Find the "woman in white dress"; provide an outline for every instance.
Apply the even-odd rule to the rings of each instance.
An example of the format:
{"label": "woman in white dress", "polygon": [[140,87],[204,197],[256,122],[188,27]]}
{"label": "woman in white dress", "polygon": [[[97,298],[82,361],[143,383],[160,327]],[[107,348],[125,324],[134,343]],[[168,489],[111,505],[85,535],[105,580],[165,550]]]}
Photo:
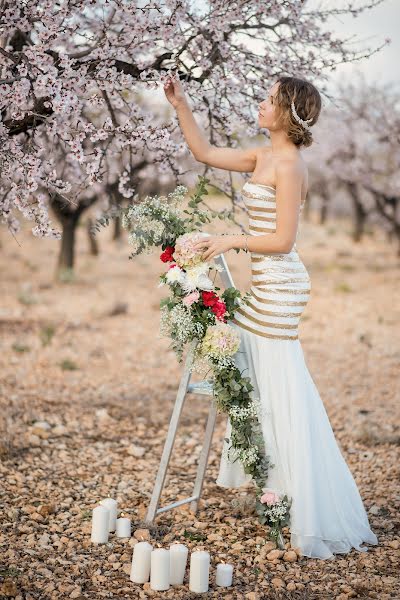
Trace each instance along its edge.
{"label": "woman in white dress", "polygon": [[[377,536],[371,530],[366,512],[355,481],[339,448],[323,403],[306,364],[298,334],[298,324],[310,294],[310,277],[296,249],[299,216],[307,194],[308,170],[299,150],[312,144],[311,126],[317,121],[321,108],[320,94],[313,84],[302,79],[282,76],[272,85],[267,98],[259,104],[258,126],[269,129],[271,145],[246,149],[220,148],[210,145],[197,123],[179,80],[168,80],[164,86],[166,96],[176,110],[181,128],[194,157],[201,162],[221,169],[252,173],[252,178],[242,187],[242,195],[249,212],[249,235],[212,235],[199,242],[199,247],[204,248],[203,259],[208,260],[233,248],[242,248],[250,252],[252,269],[251,302],[236,311],[235,316],[229,323],[240,332],[241,346],[235,357],[236,365],[250,377],[254,388],[253,393],[260,401],[260,420],[267,454],[272,464],[264,490],[291,497],[290,520],[291,546],[299,548],[302,555],[320,559],[334,558],[335,553],[347,553],[353,548],[365,552],[368,548],[361,543],[378,544]],[[242,464],[227,453],[229,445],[224,440],[217,485],[228,488],[236,488],[250,482],[250,476],[245,474]],[[230,422],[228,417],[226,437],[230,436]]]}

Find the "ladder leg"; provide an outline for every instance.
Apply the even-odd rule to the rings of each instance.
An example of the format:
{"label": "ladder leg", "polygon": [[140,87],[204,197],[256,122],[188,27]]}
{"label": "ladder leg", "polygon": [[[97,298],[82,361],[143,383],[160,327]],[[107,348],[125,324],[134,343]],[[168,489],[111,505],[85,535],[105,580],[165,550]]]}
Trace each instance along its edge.
{"label": "ladder leg", "polygon": [[145,519],[146,523],[150,524],[154,521],[157,511],[165,480],[166,475],[173,447],[180,418],[186,396],[187,389],[191,378],[190,366],[193,352],[196,345],[196,340],[190,347],[186,358],[184,370],[180,383],[167,434],[160,463],[159,466],[150,502]]}
{"label": "ladder leg", "polygon": [[201,496],[208,459],[210,449],[214,430],[216,421],[216,416],[217,412],[213,402],[211,400],[211,404],[207,422],[204,441],[199,460],[193,494],[196,499],[191,502],[190,509],[193,513],[197,512],[199,501]]}

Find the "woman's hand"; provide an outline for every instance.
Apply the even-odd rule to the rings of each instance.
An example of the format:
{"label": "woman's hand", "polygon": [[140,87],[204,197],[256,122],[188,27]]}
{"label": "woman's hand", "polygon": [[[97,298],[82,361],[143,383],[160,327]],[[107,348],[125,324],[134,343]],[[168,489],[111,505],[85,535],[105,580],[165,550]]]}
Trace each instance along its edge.
{"label": "woman's hand", "polygon": [[204,248],[204,253],[203,251],[202,257],[204,261],[208,261],[216,256],[226,252],[233,248],[233,241],[231,235],[220,235],[222,236],[213,235],[206,237],[193,244],[196,249],[200,249]]}
{"label": "woman's hand", "polygon": [[167,79],[164,84],[164,90],[166,97],[175,109],[181,103],[185,102],[186,98],[184,90],[182,85],[177,74],[175,76]]}

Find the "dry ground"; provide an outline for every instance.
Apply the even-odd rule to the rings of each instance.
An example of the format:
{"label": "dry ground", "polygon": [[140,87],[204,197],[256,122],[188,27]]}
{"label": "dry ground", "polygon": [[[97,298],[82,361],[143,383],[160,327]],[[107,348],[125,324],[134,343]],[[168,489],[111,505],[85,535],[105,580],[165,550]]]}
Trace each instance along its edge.
{"label": "dry ground", "polygon": [[[1,412],[2,416],[1,509],[2,519],[0,573],[3,596],[21,599],[108,598],[143,598],[152,595],[148,588],[128,581],[133,540],[117,540],[112,536],[108,545],[94,546],[90,543],[90,512],[100,499],[109,495],[118,498],[120,508],[133,519],[133,531],[142,527],[182,368],[165,339],[158,337],[159,301],[168,290],[156,286],[163,266],[157,254],[128,261],[129,245],[110,242],[111,229],[100,232],[101,255],[90,257],[84,229],[79,229],[76,280],[57,284],[53,277],[59,243],[34,239],[27,232],[19,237],[21,247],[3,230],[1,260]],[[300,337],[309,369],[319,389],[343,453],[356,480],[380,545],[363,554],[354,550],[329,562],[301,557],[294,563],[278,558],[269,561],[265,530],[247,507],[252,498],[252,489],[227,491],[215,485],[226,417],[219,415],[200,511],[194,516],[186,507],[159,516],[149,535],[153,543],[165,546],[172,540],[181,540],[192,548],[206,548],[212,556],[209,598],[338,598],[399,598],[399,465],[399,316],[398,289],[399,262],[393,249],[379,232],[355,246],[348,237],[349,222],[337,220],[322,228],[316,225],[314,215],[311,222],[301,222],[297,248],[312,277],[312,293],[300,327]],[[190,494],[208,409],[205,399],[191,396],[184,410],[163,504]],[[248,290],[250,274],[248,255],[232,251],[226,255],[236,284],[242,291]],[[214,586],[214,569],[219,561],[234,562],[234,587],[225,590]],[[186,582],[182,587],[155,593],[156,598],[192,598]],[[230,503],[240,499],[239,509]]]}

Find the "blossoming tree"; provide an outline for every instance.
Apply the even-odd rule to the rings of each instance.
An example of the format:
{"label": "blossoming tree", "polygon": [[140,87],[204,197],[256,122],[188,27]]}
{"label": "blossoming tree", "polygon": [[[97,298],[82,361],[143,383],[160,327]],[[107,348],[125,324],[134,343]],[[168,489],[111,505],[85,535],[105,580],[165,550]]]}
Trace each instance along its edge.
{"label": "blossoming tree", "polygon": [[[34,222],[33,235],[59,238],[61,234],[51,223],[47,209],[52,205],[64,228],[66,266],[73,261],[73,232],[82,212],[100,198],[108,198],[107,186],[114,185],[123,197],[132,198],[135,193],[134,181],[142,160],[154,165],[154,174],[170,173],[177,182],[183,173],[182,162],[188,151],[179,134],[176,116],[165,118],[143,100],[142,92],[159,89],[170,69],[179,69],[196,112],[203,121],[211,142],[217,145],[238,146],[238,135],[256,135],[256,105],[265,95],[267,87],[278,73],[299,74],[322,83],[336,64],[368,56],[380,48],[356,50],[327,30],[325,24],[330,15],[350,11],[354,16],[382,1],[347,2],[345,7],[309,8],[305,0],[275,0],[267,4],[261,0],[235,1],[210,0],[196,5],[184,0],[154,0],[140,4],[115,0],[78,0],[56,3],[49,0],[3,0],[0,18],[0,94],[1,110],[0,133],[0,216],[14,235],[19,230],[18,214]],[[235,193],[230,176],[213,170],[213,183],[235,201]]]}
{"label": "blossoming tree", "polygon": [[312,178],[314,190],[322,199],[324,214],[327,209],[327,205],[334,200],[339,190],[348,197],[353,214],[353,240],[358,241],[362,238],[367,220],[378,223],[387,230],[390,236],[396,239],[398,251],[400,252],[400,176],[398,166],[400,159],[400,97],[397,89],[390,84],[367,83],[364,78],[360,77],[339,85],[335,106],[331,106],[326,112],[320,127],[318,144],[310,149],[308,156],[311,164],[315,165]]}

